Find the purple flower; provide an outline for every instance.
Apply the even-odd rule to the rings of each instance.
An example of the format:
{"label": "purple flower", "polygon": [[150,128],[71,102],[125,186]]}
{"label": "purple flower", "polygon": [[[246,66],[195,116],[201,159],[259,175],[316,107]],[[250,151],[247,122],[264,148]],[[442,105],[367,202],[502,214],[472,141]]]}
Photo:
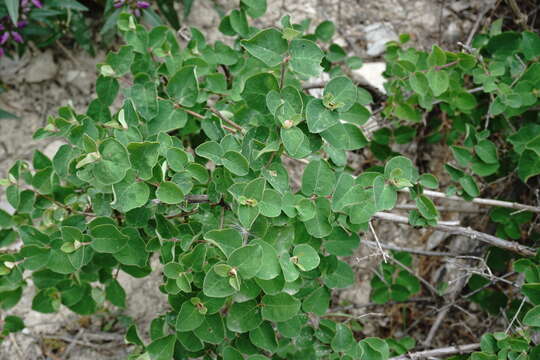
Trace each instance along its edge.
{"label": "purple flower", "polygon": [[0,45],[2,45],[6,43],[9,38],[9,32],[4,32],[0,37]]}
{"label": "purple flower", "polygon": [[20,2],[21,7],[26,7],[28,4],[28,0],[21,0],[21,4]]}
{"label": "purple flower", "polygon": [[137,1],[136,6],[136,7],[141,9],[145,9],[149,7],[150,7],[150,3],[146,1]]}
{"label": "purple flower", "polygon": [[18,29],[26,27],[28,25],[28,21],[24,20],[22,20],[17,23],[17,28],[20,28]]}
{"label": "purple flower", "polygon": [[134,11],[134,15],[137,17],[140,17],[141,15],[140,9],[136,8]]}
{"label": "purple flower", "polygon": [[116,0],[113,5],[115,8],[119,8],[123,6],[125,4],[125,0]]}
{"label": "purple flower", "polygon": [[39,0],[31,0],[34,5],[38,8],[42,8],[42,6],[43,6],[41,1]]}
{"label": "purple flower", "polygon": [[23,42],[23,38],[19,33],[15,31],[11,31],[11,35],[12,35],[14,40],[19,43],[22,43]]}

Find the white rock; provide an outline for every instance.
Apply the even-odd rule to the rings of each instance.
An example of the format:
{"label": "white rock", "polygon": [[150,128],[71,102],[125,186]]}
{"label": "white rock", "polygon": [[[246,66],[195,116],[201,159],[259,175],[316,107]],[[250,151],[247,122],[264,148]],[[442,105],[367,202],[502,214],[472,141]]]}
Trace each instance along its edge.
{"label": "white rock", "polygon": [[37,83],[43,81],[52,79],[56,76],[58,68],[53,58],[51,50],[45,52],[34,55],[28,66],[25,70],[24,79],[29,83]]}
{"label": "white rock", "polygon": [[376,88],[385,94],[385,90],[383,84],[387,81],[382,75],[386,68],[386,64],[383,62],[372,62],[370,63],[364,63],[360,69],[353,70],[352,74],[354,79],[361,83],[366,83]]}
{"label": "white rock", "polygon": [[60,140],[56,140],[47,145],[43,151],[44,154],[51,159],[53,158],[60,147],[65,144],[65,142]]}
{"label": "white rock", "polygon": [[370,25],[369,25],[364,28],[365,36],[367,43],[367,55],[373,57],[379,56],[384,52],[385,48],[385,44],[390,41],[399,40],[397,35],[390,24],[386,23],[375,23]]}
{"label": "white rock", "polygon": [[461,30],[457,23],[453,22],[452,22],[446,27],[448,28],[444,31],[443,38],[447,41],[453,43],[458,42],[456,41],[460,40],[461,34],[462,36]]}
{"label": "white rock", "polygon": [[0,209],[5,211],[11,214],[13,214],[15,210],[7,201],[6,199],[2,198],[0,198]]}

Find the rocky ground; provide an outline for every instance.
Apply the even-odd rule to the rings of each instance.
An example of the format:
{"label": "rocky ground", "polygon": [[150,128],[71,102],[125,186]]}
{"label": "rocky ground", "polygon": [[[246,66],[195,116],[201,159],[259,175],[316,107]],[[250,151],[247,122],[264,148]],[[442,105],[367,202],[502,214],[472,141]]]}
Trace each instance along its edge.
{"label": "rocky ground", "polygon": [[[336,41],[364,60],[365,64],[356,74],[376,87],[382,88],[381,72],[385,69],[380,59],[386,41],[393,40],[401,33],[411,34],[413,44],[427,49],[436,42],[447,48],[457,48],[457,41],[465,41],[479,16],[492,0],[449,1],[421,0],[333,0],[275,1],[269,0],[269,12],[255,23],[261,26],[275,26],[283,15],[290,14],[295,22],[310,17],[314,25],[326,19],[334,20],[338,29]],[[32,140],[32,133],[46,123],[47,116],[54,114],[59,105],[71,104],[82,113],[94,95],[95,66],[104,56],[103,52],[92,58],[78,49],[55,49],[42,52],[34,49],[19,59],[11,60],[4,57],[0,59],[0,80],[8,90],[0,95],[0,107],[17,115],[19,119],[0,119],[0,178],[4,177],[14,159],[30,159],[34,149],[44,150],[46,154],[53,155],[59,144],[53,140]],[[32,288],[27,289],[29,296],[12,312],[24,316],[29,329],[8,339],[0,347],[0,360],[22,359],[119,359],[125,356],[126,350],[122,343],[122,317],[130,317],[145,328],[158,311],[165,308],[167,299],[158,292],[159,274],[154,274],[155,279],[136,280],[120,274],[120,279],[128,295],[128,307],[121,313],[107,313],[81,319],[66,311],[55,315],[44,315],[29,311]],[[349,261],[357,269],[358,281],[354,287],[337,294],[336,302],[355,308],[358,315],[369,314],[369,321],[365,321],[364,333],[372,335],[401,335],[388,333],[396,317],[403,309],[399,307],[385,308],[368,308],[370,288],[369,281],[374,266],[378,261],[373,249],[363,245]],[[186,25],[199,27],[211,40],[222,39],[217,29],[219,17],[216,7],[225,11],[233,6],[237,1],[223,0],[196,0]],[[444,236],[427,230],[423,234],[404,226],[376,224],[376,231],[381,240],[401,246],[413,247],[421,243],[432,247],[449,239]],[[421,340],[427,336],[428,328],[416,328],[413,333]],[[465,336],[466,342],[475,336],[457,330],[450,340]],[[412,308],[414,314],[431,311],[429,306]],[[476,315],[471,314],[466,321],[482,327]],[[471,246],[459,241],[452,241],[454,247]],[[424,265],[429,268],[442,266],[440,262]],[[442,338],[435,337],[433,345],[441,345]],[[446,220],[455,219],[457,214],[449,213]],[[95,347],[96,340],[108,344]],[[416,149],[409,149],[412,155],[423,156],[415,153]],[[6,203],[0,200],[0,206],[7,207]],[[481,23],[489,21],[486,15]]]}

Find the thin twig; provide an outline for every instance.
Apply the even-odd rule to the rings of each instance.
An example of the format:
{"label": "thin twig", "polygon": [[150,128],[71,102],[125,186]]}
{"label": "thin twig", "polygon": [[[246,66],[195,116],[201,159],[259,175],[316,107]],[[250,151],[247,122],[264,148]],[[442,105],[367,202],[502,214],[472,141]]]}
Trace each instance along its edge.
{"label": "thin twig", "polygon": [[367,224],[369,224],[369,227],[375,239],[379,250],[382,255],[383,259],[384,262],[387,263],[387,259],[388,255],[386,253],[383,249],[380,242],[378,237],[371,222],[371,221]]}
{"label": "thin twig", "polygon": [[526,298],[524,297],[521,302],[519,307],[511,321],[505,331],[506,334],[508,334],[513,324],[516,320],[521,311],[522,308],[526,300]]}
{"label": "thin twig", "polygon": [[[490,245],[504,249],[526,256],[534,256],[536,253],[534,249],[515,242],[511,242],[497,237],[468,228],[452,225],[447,225],[440,222],[430,227],[430,228],[453,234],[461,235],[484,242]],[[380,219],[399,223],[408,224],[408,219],[409,218],[390,213],[382,212],[377,212],[374,216]]]}
{"label": "thin twig", "polygon": [[492,8],[494,4],[490,4],[478,15],[477,19],[472,28],[464,45],[468,47],[471,45],[472,40],[478,29],[483,19],[486,15]]}
{"label": "thin twig", "polygon": [[9,336],[12,343],[14,347],[18,357],[20,360],[24,360],[25,358],[25,357],[20,347],[19,346],[13,333],[10,333]]}
{"label": "thin twig", "polygon": [[83,336],[84,328],[80,328],[78,332],[74,338],[74,341],[71,342],[63,354],[63,358],[66,359],[67,359],[70,352],[72,351],[76,344],[75,341],[77,341],[81,338],[82,334]]}
{"label": "thin twig", "polygon": [[475,344],[459,345],[417,352],[390,358],[389,360],[412,360],[429,358],[436,357],[440,357],[452,355],[469,353],[479,348],[480,348],[480,344]]}
{"label": "thin twig", "polygon": [[[441,212],[448,212],[469,213],[484,213],[487,211],[484,209],[476,209],[456,208],[440,206],[436,206],[436,209]],[[417,209],[417,206],[414,204],[398,204],[393,208],[400,210],[412,210]]]}
{"label": "thin twig", "polygon": [[[453,253],[449,252],[441,252],[424,250],[418,249],[399,247],[394,245],[388,244],[380,244],[384,249],[393,250],[395,251],[406,252],[413,254],[425,256],[449,257],[458,257],[466,254]],[[362,243],[368,246],[373,247],[379,246],[375,242],[367,240],[363,240]]]}
{"label": "thin twig", "polygon": [[224,122],[225,122],[230,125],[234,128],[241,132],[244,130],[243,127],[242,127],[233,121],[227,118],[219,111],[215,108],[211,106],[207,108],[209,110]]}
{"label": "thin twig", "polygon": [[[490,206],[495,206],[528,211],[540,213],[540,207],[522,204],[520,203],[505,201],[492,199],[480,198],[474,198],[470,201],[476,204]],[[449,200],[458,201],[468,201],[458,196],[449,196],[442,192],[433,191],[429,190],[424,190],[423,195],[434,198],[441,198]],[[409,192],[408,188],[403,189],[399,191],[403,192]]]}

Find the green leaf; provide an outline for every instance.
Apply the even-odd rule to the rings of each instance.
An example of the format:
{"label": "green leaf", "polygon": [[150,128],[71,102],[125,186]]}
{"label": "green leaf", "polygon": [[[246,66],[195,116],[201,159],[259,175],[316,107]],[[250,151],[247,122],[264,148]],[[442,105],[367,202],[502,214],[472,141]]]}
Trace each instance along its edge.
{"label": "green leaf", "polygon": [[112,279],[106,287],[106,299],[110,301],[114,305],[125,309],[125,300],[126,294],[124,290],[120,284],[116,279]]}
{"label": "green leaf", "polygon": [[119,231],[115,225],[109,224],[102,224],[91,228],[90,233],[92,237],[92,241],[91,246],[96,252],[105,253],[115,253],[120,251],[126,245],[128,241],[128,237]]}
{"label": "green leaf", "polygon": [[329,81],[327,85],[325,86],[323,94],[323,103],[327,99],[326,107],[332,110],[335,109],[339,112],[346,112],[353,106],[357,99],[357,88],[349,78],[342,76],[338,76]]}
{"label": "green leaf", "polygon": [[319,75],[322,70],[321,64],[324,54],[320,48],[313,42],[305,39],[296,39],[291,41],[289,52],[291,57],[290,64],[292,70],[305,77],[314,77]]}
{"label": "green leaf", "polygon": [[224,151],[221,145],[214,141],[207,141],[198,146],[195,151],[197,155],[208,159],[215,163],[215,164],[220,165],[222,159],[224,155]]}
{"label": "green leaf", "polygon": [[394,111],[394,115],[400,119],[413,122],[420,122],[421,120],[421,114],[417,109],[410,105],[405,103],[401,104],[399,104],[395,107]]}
{"label": "green leaf", "polygon": [[384,173],[385,178],[395,182],[395,181],[400,179],[404,179],[410,182],[414,181],[414,176],[415,170],[412,161],[406,157],[402,156],[397,156],[392,158],[387,162],[385,166]]}
{"label": "green leaf", "polygon": [[320,99],[313,99],[308,102],[306,109],[306,119],[309,130],[312,133],[319,133],[339,123],[338,113],[328,110]]}
{"label": "green leaf", "polygon": [[250,331],[259,327],[263,320],[260,313],[260,307],[256,301],[251,300],[244,302],[234,302],[228,312],[226,319],[227,328],[231,331],[242,333]]}
{"label": "green leaf", "polygon": [[317,26],[315,30],[315,34],[321,41],[325,42],[329,42],[332,38],[335,32],[335,26],[333,22],[328,20],[322,22]]}
{"label": "green leaf", "polygon": [[486,140],[481,140],[474,148],[475,152],[482,161],[486,163],[491,164],[498,163],[497,149],[495,145],[492,141]]}
{"label": "green leaf", "polygon": [[281,269],[280,265],[275,248],[264,240],[254,240],[249,244],[259,245],[262,249],[262,259],[259,270],[256,275],[258,279],[266,280],[270,280],[275,278],[281,274]]}
{"label": "green leaf", "polygon": [[365,359],[376,360],[387,360],[390,356],[390,351],[388,345],[383,339],[369,337],[364,339],[359,342],[360,347],[362,348]]}
{"label": "green leaf", "polygon": [[237,9],[235,9],[231,11],[229,15],[230,21],[231,26],[234,31],[240,35],[246,37],[249,33],[249,26],[245,12]]}
{"label": "green leaf", "polygon": [[267,8],[267,4],[266,0],[241,0],[241,4],[245,5],[247,8],[247,14],[253,18],[257,18],[265,14]]}
{"label": "green leaf", "polygon": [[204,239],[216,246],[222,251],[225,256],[230,257],[233,251],[242,246],[243,240],[242,236],[239,231],[231,228],[225,228],[218,230],[213,230],[208,232],[204,235]]}
{"label": "green leaf", "polygon": [[459,182],[462,187],[467,194],[472,197],[477,197],[481,194],[476,183],[473,178],[469,175],[465,175],[459,179]]}
{"label": "green leaf", "polygon": [[266,189],[264,192],[263,199],[259,204],[259,208],[260,212],[263,216],[270,217],[276,217],[281,214],[282,202],[282,198],[280,194],[276,191],[271,189]]}
{"label": "green leaf", "polygon": [[249,167],[248,160],[240,153],[236,151],[228,151],[223,155],[222,162],[225,168],[235,175],[239,176],[243,176],[247,175],[249,171]]}
{"label": "green leaf", "polygon": [[151,360],[169,360],[173,358],[174,348],[176,339],[174,335],[170,335],[155,340],[148,345],[146,349],[148,353]]}
{"label": "green leaf", "polygon": [[130,88],[126,90],[126,96],[130,98],[133,105],[144,119],[149,120],[155,117],[158,113],[157,92],[156,87],[154,83],[150,81],[146,81],[143,83],[136,83]]}
{"label": "green leaf", "polygon": [[265,295],[262,299],[262,317],[267,320],[275,322],[281,322],[286,321],[294,317],[299,311],[301,306],[301,302],[297,299],[290,295],[286,293],[280,293],[276,295]]}
{"label": "green leaf", "polygon": [[246,102],[249,108],[256,110],[262,113],[269,113],[266,104],[266,97],[269,92],[273,90],[278,90],[279,86],[276,78],[272,74],[266,73],[261,73],[250,77],[246,80],[243,91],[241,95]]}
{"label": "green leaf", "polygon": [[429,219],[437,219],[439,214],[436,208],[431,199],[425,196],[425,195],[421,195],[417,197],[415,201],[418,209],[420,213],[424,218]]}
{"label": "green leaf", "polygon": [[439,46],[435,45],[432,45],[432,50],[429,55],[427,60],[430,67],[439,66],[445,65],[447,61],[447,57],[444,51]]}
{"label": "green leaf", "polygon": [[152,171],[154,167],[157,163],[159,152],[160,145],[156,142],[135,142],[129,144],[127,148],[130,156],[130,161],[132,165],[133,169],[138,170],[138,175],[141,179],[145,180],[149,180],[152,176]]}
{"label": "green leaf", "polygon": [[320,262],[320,258],[316,250],[308,244],[300,244],[295,247],[293,251],[294,260],[292,261],[303,271],[309,271],[317,268]]}
{"label": "green leaf", "polygon": [[448,89],[449,85],[449,76],[447,71],[441,70],[430,70],[427,74],[427,79],[434,96],[439,96],[444,93]]}
{"label": "green leaf", "polygon": [[115,78],[111,77],[99,76],[96,82],[96,92],[100,100],[105,104],[109,106],[112,105],[118,93],[119,87],[119,83]]}
{"label": "green leaf", "polygon": [[540,56],[540,36],[534,32],[526,31],[521,34],[522,38],[521,43],[521,50],[525,56],[525,59],[529,61],[534,59]]}
{"label": "green leaf", "polygon": [[331,289],[336,288],[346,288],[352,285],[355,281],[355,274],[351,268],[348,264],[342,261],[338,260],[337,265],[334,271],[329,274],[325,274],[323,277],[324,284]]}
{"label": "green leaf", "polygon": [[532,150],[526,149],[521,155],[518,164],[518,175],[523,182],[526,182],[532,177],[540,174],[540,156]]}
{"label": "green leaf", "polygon": [[182,191],[178,186],[178,185],[174,183],[169,181],[165,181],[160,184],[156,192],[156,196],[158,200],[166,204],[178,204],[184,200],[184,195]]}
{"label": "green leaf", "polygon": [[325,287],[321,286],[310,293],[303,301],[302,306],[303,311],[307,312],[311,312],[319,316],[323,316],[328,309],[331,298],[331,294],[329,290]]}
{"label": "green leaf", "polygon": [[177,72],[174,76],[170,78],[167,87],[167,91],[170,97],[176,101],[179,104],[186,107],[192,107],[196,105],[199,94],[199,86],[196,73],[196,66],[185,66]]}
{"label": "green leaf", "polygon": [[105,185],[111,185],[120,182],[125,176],[127,171],[131,166],[126,148],[119,142],[111,138],[109,138],[102,142],[99,147],[100,160],[97,161],[93,167],[92,172],[98,181]]}
{"label": "green leaf", "polygon": [[182,306],[178,314],[176,322],[176,330],[180,332],[192,331],[199,327],[203,323],[205,316],[200,312],[198,308],[189,301],[185,301]]}
{"label": "green leaf", "polygon": [[262,261],[263,251],[262,247],[257,244],[241,247],[232,252],[228,260],[228,264],[235,268],[237,268],[240,275],[243,279],[248,279],[254,277],[258,273],[262,266]]}
{"label": "green leaf", "polygon": [[225,347],[222,354],[223,358],[223,360],[244,360],[244,358],[240,352],[231,346],[226,346],[228,347]]}
{"label": "green leaf", "polygon": [[338,227],[334,227],[330,235],[324,239],[324,246],[329,254],[339,256],[351,256],[354,250],[359,246],[360,240],[358,234],[354,233],[349,234],[342,229]]}
{"label": "green leaf", "polygon": [[540,305],[536,305],[536,306],[529,310],[525,315],[523,319],[524,324],[529,326],[540,327]]}
{"label": "green leaf", "polygon": [[256,346],[267,351],[271,352],[275,352],[278,346],[275,333],[272,326],[269,322],[263,322],[260,326],[253,330],[249,332],[249,337],[252,343]]}
{"label": "green leaf", "polygon": [[427,77],[422,73],[420,72],[414,72],[409,78],[409,83],[413,91],[414,91],[419,94],[419,95],[424,96],[429,93],[429,85]]}
{"label": "green leaf", "polygon": [[438,178],[431,174],[422,174],[419,178],[419,182],[422,186],[433,189],[437,189],[439,186]]}
{"label": "green leaf", "polygon": [[383,176],[378,176],[375,180],[373,184],[373,191],[375,206],[377,211],[388,210],[393,209],[397,201],[397,193],[390,185],[386,184]]}
{"label": "green leaf", "polygon": [[206,274],[204,279],[203,286],[203,293],[207,296],[213,298],[224,298],[233,295],[236,291],[230,284],[229,277],[223,277],[218,274],[213,270],[209,270]]}
{"label": "green leaf", "polygon": [[305,134],[298,127],[294,127],[289,129],[282,128],[280,133],[283,144],[288,155],[294,158],[300,159],[305,157],[309,155],[312,151],[310,145],[309,140]]}
{"label": "green leaf", "polygon": [[5,4],[10,18],[12,22],[12,24],[17,24],[19,16],[19,0],[5,0]]}
{"label": "green leaf", "polygon": [[174,148],[174,147],[167,150],[166,157],[168,166],[173,170],[178,172],[183,170],[189,161],[189,157],[185,151],[179,148]]}
{"label": "green leaf", "polygon": [[305,169],[302,178],[302,192],[306,195],[310,196],[311,195],[327,196],[332,194],[336,180],[334,173],[325,160],[312,160]]}
{"label": "green leaf", "polygon": [[305,221],[305,225],[308,232],[311,236],[318,238],[322,238],[328,236],[332,231],[332,227],[329,222],[329,218],[331,210],[330,202],[327,198],[323,197],[318,197],[315,201],[315,215],[311,220]]}
{"label": "green leaf", "polygon": [[275,29],[267,29],[259,32],[249,39],[240,42],[249,54],[264,62],[268,67],[274,67],[280,64],[284,58],[283,54],[288,50],[288,44],[279,31]]}
{"label": "green leaf", "polygon": [[353,336],[352,332],[349,327],[341,323],[336,323],[336,329],[333,339],[332,337],[331,345],[332,349],[336,352],[346,352],[350,349],[356,344],[355,340]]}

